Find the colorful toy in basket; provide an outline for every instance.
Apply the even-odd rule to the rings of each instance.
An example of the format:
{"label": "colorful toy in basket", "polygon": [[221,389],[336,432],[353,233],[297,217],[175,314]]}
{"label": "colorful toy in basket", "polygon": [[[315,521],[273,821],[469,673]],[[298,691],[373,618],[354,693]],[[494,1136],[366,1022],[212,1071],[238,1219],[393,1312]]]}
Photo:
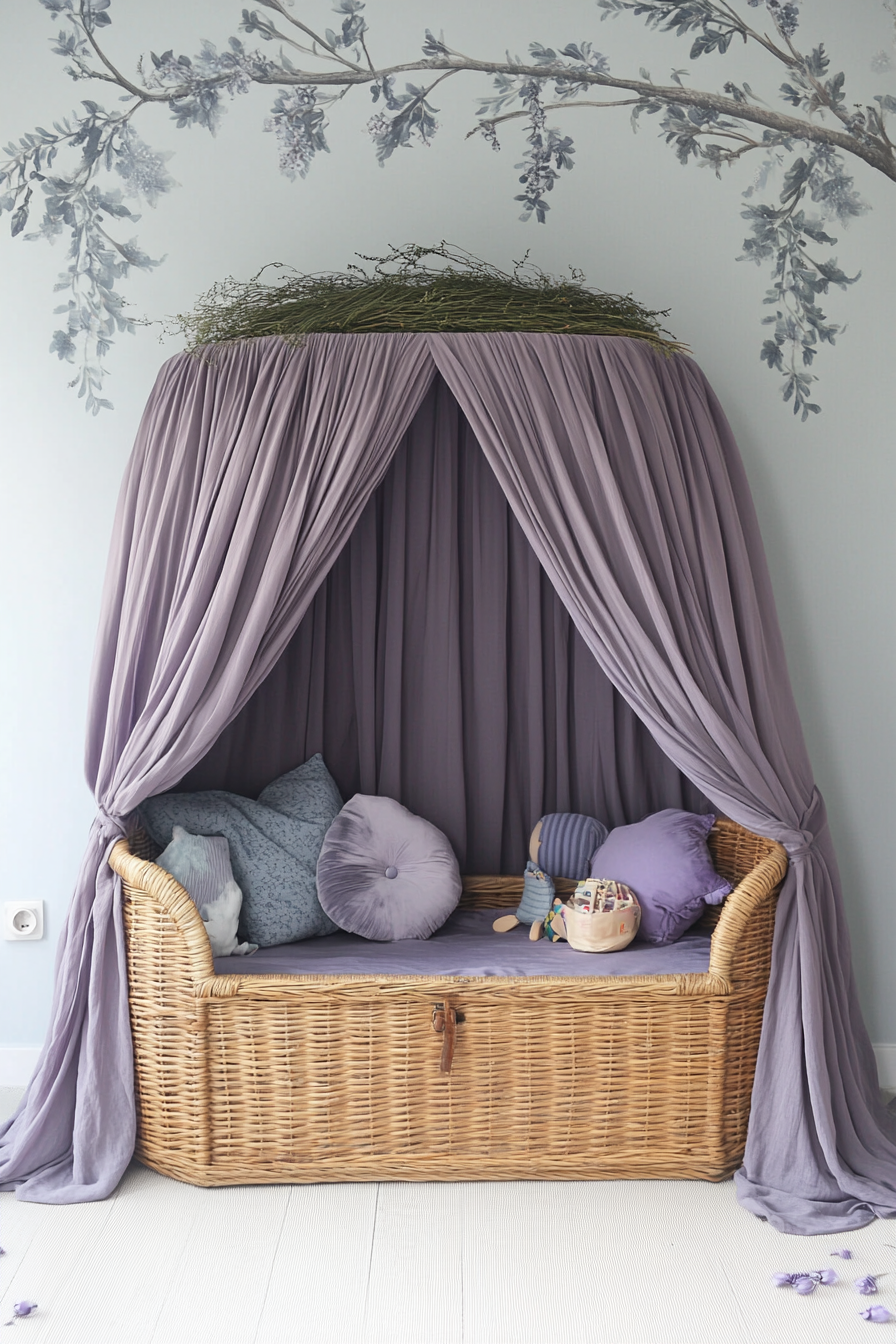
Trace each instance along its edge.
{"label": "colorful toy in basket", "polygon": [[530,925],[529,938],[535,942],[542,936],[545,921],[555,900],[555,890],[551,877],[530,861],[527,865],[525,873],[522,899],[515,913],[502,916],[495,920],[493,924],[494,931],[504,933],[514,928],[521,923]]}
{"label": "colorful toy in basket", "polygon": [[636,895],[627,885],[608,879],[590,878],[578,884],[572,899],[562,910],[567,940],[574,949],[587,952],[612,952],[626,947],[636,935],[640,924],[641,910]]}
{"label": "colorful toy in basket", "polygon": [[567,940],[565,921],[565,905],[560,897],[556,897],[544,922],[544,936],[549,941]]}

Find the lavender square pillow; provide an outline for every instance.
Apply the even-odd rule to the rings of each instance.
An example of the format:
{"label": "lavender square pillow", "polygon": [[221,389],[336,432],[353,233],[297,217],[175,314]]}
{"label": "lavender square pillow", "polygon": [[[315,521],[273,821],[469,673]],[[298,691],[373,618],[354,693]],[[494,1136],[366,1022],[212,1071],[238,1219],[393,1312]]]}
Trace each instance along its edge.
{"label": "lavender square pillow", "polygon": [[357,794],[342,809],[327,832],[317,864],[318,893],[324,912],[343,930],[378,942],[427,938],[441,926],[459,903],[462,887],[457,859],[447,838],[436,827],[390,798]]}
{"label": "lavender square pillow", "polygon": [[638,939],[657,945],[665,945],[676,940],[702,916],[707,904],[719,904],[733,889],[714,869],[705,839],[716,820],[712,814],[699,815],[675,809],[665,809],[634,824],[614,828],[604,843],[594,853],[591,864],[591,876],[620,881],[634,890],[641,905],[642,913]]}

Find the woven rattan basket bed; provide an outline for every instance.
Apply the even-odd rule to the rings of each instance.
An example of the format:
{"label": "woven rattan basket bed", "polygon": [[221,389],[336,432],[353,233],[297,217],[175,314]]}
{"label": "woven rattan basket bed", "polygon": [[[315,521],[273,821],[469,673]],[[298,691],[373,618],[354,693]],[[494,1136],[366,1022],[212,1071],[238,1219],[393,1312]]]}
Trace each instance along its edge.
{"label": "woven rattan basket bed", "polygon": [[[116,844],[109,862],[122,877],[136,1076],[139,1159],[155,1170],[197,1185],[334,1181],[727,1177],[742,1160],[769,968],[776,899],[787,863],[782,847],[721,820],[708,838],[717,869],[737,886],[713,919],[710,966],[707,974],[573,978],[215,975],[209,942],[194,904],[177,882],[147,858],[148,841],[140,835]],[[464,905],[478,907],[518,904],[522,879],[465,878]]]}

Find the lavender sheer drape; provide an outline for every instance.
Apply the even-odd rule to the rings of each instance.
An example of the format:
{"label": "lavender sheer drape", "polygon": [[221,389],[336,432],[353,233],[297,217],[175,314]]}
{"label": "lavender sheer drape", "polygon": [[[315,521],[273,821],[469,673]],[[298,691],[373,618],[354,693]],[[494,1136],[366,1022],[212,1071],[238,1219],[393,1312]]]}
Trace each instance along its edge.
{"label": "lavender sheer drape", "polygon": [[402,336],[344,337],[329,342],[313,337],[300,349],[275,340],[216,351],[210,361],[181,356],[166,364],[152,393],[124,481],[116,519],[90,695],[86,772],[99,806],[57,954],[57,976],[48,1039],[21,1107],[0,1132],[0,1182],[24,1199],[60,1204],[102,1198],[114,1189],[133,1152],[135,1127],[132,1060],[119,880],[105,863],[112,846],[124,832],[126,818],[143,799],[168,788],[200,758],[274,665],[384,472],[433,374],[426,348]]}
{"label": "lavender sheer drape", "polygon": [[784,843],[792,861],[782,893],[744,1167],[736,1176],[740,1202],[784,1231],[804,1233],[844,1230],[896,1212],[896,1130],[877,1089],[875,1062],[856,996],[837,871],[823,805],[813,780],[791,691],[761,540],[743,468],[724,416],[698,368],[688,359],[665,360],[636,342],[509,334],[451,334],[432,341],[434,359],[465,412],[519,522],[594,656],[672,761],[724,812],[748,828]]}
{"label": "lavender sheer drape", "polygon": [[641,343],[595,337],[466,334],[313,337],[298,351],[274,338],[216,352],[209,363],[181,356],[166,364],[153,393],[123,487],[110,562],[91,697],[87,766],[99,808],[60,948],[51,1030],[28,1095],[0,1142],[0,1179],[24,1197],[58,1203],[99,1198],[113,1188],[131,1152],[134,1118],[119,887],[104,862],[128,815],[145,797],[169,788],[199,761],[271,671],[378,484],[437,367],[462,408],[524,533],[591,653],[674,765],[722,811],[786,845],[792,862],[781,900],[745,1165],[737,1180],[741,1201],[785,1231],[839,1231],[896,1211],[896,1141],[876,1091],[874,1061],[857,1003],[834,858],[801,736],[749,491],[725,420],[694,363],[680,356],[667,360]]}
{"label": "lavender sheer drape", "polygon": [[220,787],[254,797],[273,778],[320,750],[346,799],[358,791],[393,797],[447,833],[464,873],[520,872],[534,821],[548,811],[580,811],[617,826],[667,806],[705,811],[709,804],[670,761],[597,664],[525,538],[455,399],[441,378],[435,378],[385,476],[277,665],[199,764],[177,786],[178,792]]}

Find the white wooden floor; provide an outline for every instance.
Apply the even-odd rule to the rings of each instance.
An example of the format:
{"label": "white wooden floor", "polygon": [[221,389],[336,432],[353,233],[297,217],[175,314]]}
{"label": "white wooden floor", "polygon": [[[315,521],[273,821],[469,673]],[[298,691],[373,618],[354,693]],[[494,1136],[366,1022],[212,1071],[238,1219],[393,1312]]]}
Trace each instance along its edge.
{"label": "white wooden floor", "polygon": [[[14,1300],[37,1300],[39,1311],[17,1323],[8,1344],[694,1344],[841,1344],[896,1341],[896,1326],[866,1323],[857,1312],[875,1301],[896,1312],[896,1223],[887,1220],[841,1237],[801,1238],[780,1235],[736,1205],[732,1183],[648,1182],[330,1185],[195,1189],[133,1165],[114,1197],[102,1203],[63,1207],[20,1203],[10,1194],[0,1195],[0,1324],[10,1318]],[[770,1283],[772,1272],[835,1267],[842,1281],[804,1298]],[[860,1298],[851,1286],[855,1276],[886,1272],[878,1298]],[[18,1094],[0,1092],[0,1114],[10,1113]],[[854,1251],[849,1264],[830,1256],[843,1245]]]}

